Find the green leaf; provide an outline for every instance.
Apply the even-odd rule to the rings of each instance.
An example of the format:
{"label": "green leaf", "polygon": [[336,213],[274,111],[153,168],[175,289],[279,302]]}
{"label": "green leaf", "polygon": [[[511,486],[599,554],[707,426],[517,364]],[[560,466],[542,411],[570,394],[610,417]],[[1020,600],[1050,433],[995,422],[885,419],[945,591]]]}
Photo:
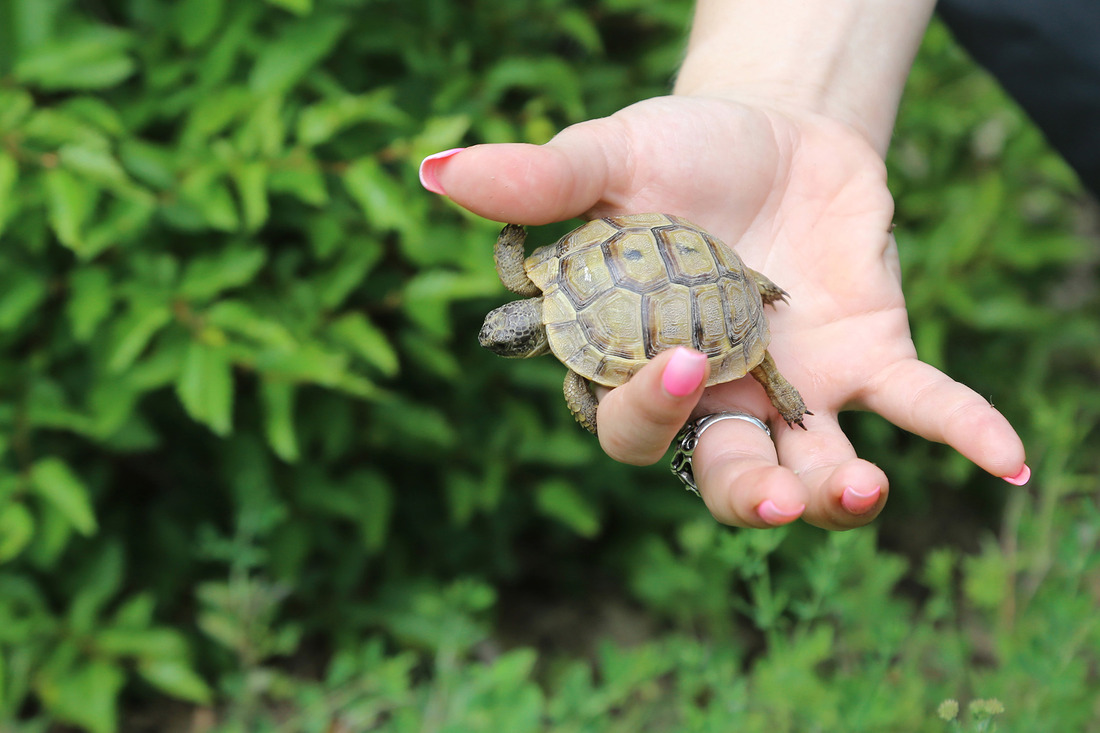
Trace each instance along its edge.
{"label": "green leaf", "polygon": [[269,190],[274,193],[282,193],[293,196],[302,202],[317,207],[322,206],[330,200],[324,175],[318,160],[294,150],[280,165],[269,172],[268,181]]}
{"label": "green leaf", "polygon": [[19,177],[19,167],[15,159],[7,152],[0,148],[0,235],[2,235],[7,224],[19,208],[21,202],[19,198],[13,195],[16,183]]}
{"label": "green leaf", "polygon": [[292,350],[296,345],[296,341],[290,332],[280,323],[257,312],[253,307],[242,301],[234,300],[222,300],[210,307],[204,314],[206,322],[210,325],[253,340],[260,344],[283,350]]}
{"label": "green leaf", "polygon": [[84,230],[99,198],[100,191],[98,186],[77,177],[63,169],[52,169],[47,172],[45,178],[50,223],[61,243],[70,248],[79,252],[84,242]]}
{"label": "green leaf", "polygon": [[194,257],[189,262],[181,280],[179,292],[183,297],[194,300],[207,300],[224,291],[248,284],[263,267],[267,259],[267,252],[262,247],[250,242],[238,242],[210,255]]}
{"label": "green leaf", "polygon": [[189,664],[177,659],[153,659],[141,661],[138,666],[138,673],[150,684],[174,698],[202,705],[208,704],[213,697],[211,689]]}
{"label": "green leaf", "polygon": [[540,512],[561,522],[583,537],[592,538],[599,532],[600,524],[598,512],[592,504],[570,484],[561,479],[551,479],[540,484],[536,491],[536,503]]}
{"label": "green leaf", "polygon": [[136,138],[122,140],[119,147],[119,159],[129,174],[147,185],[160,190],[170,189],[176,182],[176,160],[171,150]]}
{"label": "green leaf", "polygon": [[328,386],[337,386],[346,375],[347,361],[346,355],[327,350],[313,343],[305,342],[293,351],[278,351],[266,352],[257,359],[256,368],[262,373],[267,373],[275,377]]}
{"label": "green leaf", "polygon": [[403,298],[405,311],[415,323],[430,334],[440,337],[448,337],[451,333],[449,309],[452,302],[495,295],[500,293],[500,283],[493,275],[475,275],[443,270],[426,270],[415,276],[407,283]]}
{"label": "green leaf", "polygon": [[78,254],[82,260],[87,261],[95,258],[107,249],[119,247],[138,239],[146,233],[147,228],[157,209],[156,203],[152,196],[143,190],[132,188],[126,190],[122,196],[110,198],[97,220],[89,224],[82,247]]}
{"label": "green leaf", "polygon": [[119,665],[105,660],[96,660],[79,666],[42,673],[36,683],[36,688],[48,711],[62,721],[76,725],[91,733],[116,733],[118,712],[117,699],[127,677]]}
{"label": "green leaf", "polygon": [[29,47],[15,67],[15,76],[22,83],[53,91],[68,90],[105,89],[116,85],[131,75],[137,67],[126,51],[131,44],[131,34],[105,25],[87,25],[77,32]]}
{"label": "green leaf", "polygon": [[357,474],[353,481],[359,485],[361,493],[361,523],[366,550],[376,552],[384,548],[394,507],[394,499],[392,490],[382,475],[372,471]]}
{"label": "green leaf", "polygon": [[390,176],[374,158],[366,157],[357,160],[347,167],[343,180],[347,191],[361,208],[366,218],[373,227],[384,230],[403,228],[410,214],[406,189]]}
{"label": "green leaf", "polygon": [[30,93],[23,89],[0,88],[0,133],[10,132],[21,125],[34,108],[34,99]]}
{"label": "green leaf", "polygon": [[367,275],[372,271],[383,255],[383,249],[373,240],[368,240],[345,247],[340,257],[323,273],[314,280],[320,301],[327,309],[335,309],[360,286]]}
{"label": "green leaf", "polygon": [[260,160],[241,164],[233,169],[232,176],[236,186],[240,201],[245,228],[250,231],[258,229],[267,221],[269,214],[267,191],[268,165]]}
{"label": "green leaf", "polygon": [[181,370],[176,382],[176,393],[188,414],[196,421],[209,427],[215,434],[224,437],[231,433],[234,392],[232,365],[224,348],[207,345],[198,340],[193,340],[188,347]]}
{"label": "green leaf", "polygon": [[[0,276],[0,282],[4,282],[5,286],[0,294],[0,331],[16,331],[26,319],[30,318],[47,295],[47,287],[40,274],[22,272],[24,273],[3,273],[9,277]],[[13,283],[9,278],[14,274],[18,274]]]}
{"label": "green leaf", "polygon": [[143,628],[151,625],[155,611],[156,601],[154,597],[150,592],[133,595],[121,603],[114,615],[114,623],[121,628]]}
{"label": "green leaf", "polygon": [[223,172],[218,166],[209,165],[196,169],[185,175],[179,186],[181,200],[192,207],[207,227],[222,231],[234,231],[238,229],[240,222],[237,205],[231,193]]}
{"label": "green leaf", "polygon": [[[353,125],[370,122],[393,126],[403,126],[409,122],[409,115],[394,103],[395,91],[391,88],[381,88],[362,95],[345,95],[332,99],[327,99],[305,109],[299,116],[296,135],[303,144],[313,146],[329,141],[341,130]],[[454,146],[452,136],[448,135],[444,144],[439,147],[430,147],[438,142],[433,139],[426,144],[427,153]]]}
{"label": "green leaf", "polygon": [[88,489],[77,475],[73,473],[67,464],[58,458],[49,457],[40,460],[32,466],[30,473],[31,484],[36,493],[56,509],[75,530],[86,536],[94,534],[98,529]]}
{"label": "green leaf", "polygon": [[33,537],[35,526],[34,517],[25,505],[17,502],[6,504],[0,512],[0,563],[4,563],[18,556],[28,544]]}
{"label": "green leaf", "polygon": [[364,314],[357,312],[351,312],[330,323],[329,329],[335,339],[352,350],[365,361],[386,376],[393,377],[398,373],[399,363],[397,354],[389,342],[384,332],[368,320]]}
{"label": "green leaf", "polygon": [[442,117],[434,117],[428,120],[413,141],[412,147],[416,157],[420,158],[438,151],[458,147],[469,129],[471,121],[468,115],[454,115]]}
{"label": "green leaf", "polygon": [[116,157],[107,150],[87,145],[70,144],[62,147],[58,152],[59,160],[62,167],[76,174],[83,179],[107,186],[121,186],[129,183],[128,176]]}
{"label": "green leaf", "polygon": [[108,368],[111,372],[119,373],[129,368],[141,354],[155,335],[172,320],[172,311],[165,305],[142,305],[134,304],[126,315],[114,322],[112,329],[112,345],[109,351]]}
{"label": "green leaf", "polygon": [[312,12],[313,8],[313,0],[266,0],[270,5],[284,9],[296,14],[304,16]]}
{"label": "green leaf", "polygon": [[78,561],[72,563],[77,591],[67,604],[65,615],[66,624],[71,633],[77,636],[92,632],[99,625],[102,610],[116,595],[124,579],[126,558],[120,542],[105,533],[104,539],[93,548],[83,553]]}
{"label": "green leaf", "polygon": [[95,267],[86,267],[73,271],[69,281],[70,296],[66,304],[66,314],[71,324],[73,336],[78,342],[85,343],[91,339],[97,328],[112,310],[113,304],[113,290],[109,272],[105,268]]}
{"label": "green leaf", "polygon": [[976,607],[986,609],[996,609],[1003,603],[1007,594],[1011,592],[1011,560],[1007,559],[995,541],[985,540],[981,554],[966,557],[962,564],[964,574],[963,587],[967,597]]}
{"label": "green leaf", "polygon": [[312,68],[333,51],[340,38],[349,28],[349,19],[336,15],[318,15],[303,21],[287,24],[279,37],[263,46],[254,66],[249,81],[250,88],[260,95],[283,94],[292,87]]}
{"label": "green leaf", "polygon": [[461,472],[452,472],[447,475],[445,487],[451,519],[454,524],[461,527],[467,525],[477,507],[481,493],[481,484],[476,478]]}
{"label": "green leaf", "polygon": [[223,16],[225,5],[225,0],[182,0],[176,4],[174,9],[175,27],[183,44],[190,49],[200,45],[218,28]]}
{"label": "green leaf", "polygon": [[261,385],[261,396],[264,408],[264,428],[266,437],[271,448],[282,460],[293,463],[297,461],[300,455],[294,420],[294,405],[297,389],[295,385],[287,381],[264,379]]}
{"label": "green leaf", "polygon": [[114,626],[97,630],[93,636],[94,649],[101,654],[113,657],[132,657],[148,661],[177,659],[187,654],[187,642],[182,633],[174,629],[145,626],[130,627]]}

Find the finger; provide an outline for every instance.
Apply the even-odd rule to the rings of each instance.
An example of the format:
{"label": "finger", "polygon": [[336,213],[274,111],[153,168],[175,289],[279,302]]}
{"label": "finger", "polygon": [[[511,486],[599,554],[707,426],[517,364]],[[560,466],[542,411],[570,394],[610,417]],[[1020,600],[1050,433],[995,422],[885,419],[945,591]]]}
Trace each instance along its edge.
{"label": "finger", "polygon": [[775,447],[767,433],[751,423],[743,420],[724,420],[711,425],[701,436],[692,460],[692,467],[701,495],[711,513],[718,521],[735,526],[762,528],[779,526],[793,521],[801,516],[807,505],[808,497],[805,485],[790,469],[778,465]]}
{"label": "finger", "polygon": [[865,397],[866,405],[900,427],[930,440],[947,444],[988,472],[1017,484],[1023,483],[1028,473],[1022,441],[1004,416],[986,400],[968,387],[955,381],[930,365],[913,359],[901,363],[881,376],[880,386]]}
{"label": "finger", "polygon": [[678,431],[687,420],[703,391],[708,373],[706,357],[701,353],[685,347],[678,347],[657,355],[625,384],[608,392],[600,402],[597,415],[598,434],[601,445],[607,454],[616,460],[635,465],[649,465],[661,459]]}
{"label": "finger", "polygon": [[872,463],[858,458],[853,447],[841,429],[834,415],[816,414],[812,421],[808,420],[809,431],[791,430],[779,425],[775,432],[775,442],[781,463],[794,471],[808,490],[807,505],[803,517],[809,524],[833,530],[849,529],[867,524],[879,514],[885,505],[888,492],[888,480],[884,472]]}
{"label": "finger", "polygon": [[613,162],[627,159],[623,135],[617,122],[610,119],[599,119],[578,124],[566,129],[545,145],[517,144],[480,145],[430,156],[421,165],[421,179],[429,190],[445,194],[460,205],[481,216],[501,222],[536,225],[564,220],[580,215],[592,208],[611,190],[619,186],[625,177],[623,168]]}

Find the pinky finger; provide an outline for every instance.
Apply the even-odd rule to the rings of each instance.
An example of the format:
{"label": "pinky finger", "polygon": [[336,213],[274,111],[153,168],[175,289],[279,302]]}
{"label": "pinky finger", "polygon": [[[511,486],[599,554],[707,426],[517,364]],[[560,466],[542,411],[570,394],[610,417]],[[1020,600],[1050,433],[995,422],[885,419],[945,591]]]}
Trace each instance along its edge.
{"label": "pinky finger", "polygon": [[883,375],[879,388],[868,395],[865,401],[867,406],[900,427],[930,440],[947,444],[987,472],[1016,484],[1025,483],[1029,472],[1025,462],[1025,450],[1021,440],[1006,418],[979,394],[928,364],[913,359],[900,363]]}

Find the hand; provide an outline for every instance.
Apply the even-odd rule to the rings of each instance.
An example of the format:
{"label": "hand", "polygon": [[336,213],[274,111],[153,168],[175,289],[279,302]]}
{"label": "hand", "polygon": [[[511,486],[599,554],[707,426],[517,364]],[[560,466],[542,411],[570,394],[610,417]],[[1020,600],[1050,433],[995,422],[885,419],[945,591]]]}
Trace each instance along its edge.
{"label": "hand", "polygon": [[790,294],[790,305],[768,306],[772,338],[770,350],[784,376],[798,388],[813,416],[805,418],[806,431],[788,428],[753,379],[742,379],[676,397],[661,379],[674,356],[662,354],[625,385],[602,395],[598,416],[600,442],[609,456],[626,463],[645,464],[659,461],[679,427],[689,418],[726,410],[743,410],[770,422],[773,438],[743,420],[720,421],[706,431],[692,462],[705,504],[720,522],[764,528],[799,518],[833,530],[866,524],[882,510],[888,491],[887,477],[877,466],[858,458],[836,420],[841,409],[868,409],[927,439],[947,443],[993,475],[1026,480],[1023,444],[1003,416],[978,394],[918,360],[908,327],[895,242],[890,232],[893,210],[883,162],[872,143],[855,128],[819,114],[728,96],[718,97],[665,96],[636,104],[612,116],[569,127],[545,146],[491,145],[473,147],[425,165],[425,180],[474,213],[503,222],[539,224],[580,216],[588,218],[655,211],[681,215],[715,234]]}

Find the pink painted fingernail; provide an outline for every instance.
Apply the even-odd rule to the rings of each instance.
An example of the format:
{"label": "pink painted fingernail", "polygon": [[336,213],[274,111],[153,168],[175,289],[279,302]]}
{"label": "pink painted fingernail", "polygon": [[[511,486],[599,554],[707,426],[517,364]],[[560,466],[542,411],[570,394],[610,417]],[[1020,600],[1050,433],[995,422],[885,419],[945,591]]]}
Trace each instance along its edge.
{"label": "pink painted fingernail", "polygon": [[1031,470],[1025,463],[1022,469],[1016,476],[1004,477],[1002,479],[1009,483],[1017,486],[1021,486],[1027,483],[1031,476]]}
{"label": "pink painted fingernail", "polygon": [[756,511],[759,517],[765,522],[770,525],[777,526],[785,524],[795,520],[802,514],[805,509],[805,504],[800,504],[796,509],[787,511],[780,509],[772,500],[768,499],[763,501],[757,506]]}
{"label": "pink painted fingernail", "polygon": [[438,172],[444,160],[466,149],[461,147],[447,150],[427,156],[420,164],[419,176],[422,186],[429,191],[441,195],[447,195],[438,179]]}
{"label": "pink painted fingernail", "polygon": [[877,502],[881,494],[881,487],[876,486],[869,491],[861,492],[852,487],[846,487],[842,494],[841,501],[842,506],[850,513],[856,515],[864,514],[870,511]]}
{"label": "pink painted fingernail", "polygon": [[676,347],[662,374],[662,385],[669,394],[676,397],[682,397],[691,394],[698,388],[704,377],[706,366],[706,355],[683,347]]}

